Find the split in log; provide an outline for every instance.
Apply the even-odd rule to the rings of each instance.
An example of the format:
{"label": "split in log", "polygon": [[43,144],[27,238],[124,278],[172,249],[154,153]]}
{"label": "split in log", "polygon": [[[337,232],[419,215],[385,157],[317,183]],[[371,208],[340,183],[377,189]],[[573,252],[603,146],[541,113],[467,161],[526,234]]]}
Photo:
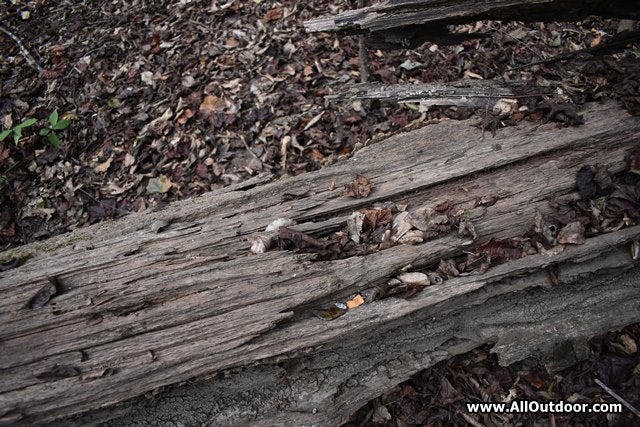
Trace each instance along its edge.
{"label": "split in log", "polygon": [[631,1],[616,0],[612,1],[595,0],[589,1],[567,0],[526,0],[522,1],[498,0],[480,2],[472,0],[457,1],[445,0],[388,0],[363,8],[344,12],[334,16],[325,16],[309,20],[304,23],[307,32],[340,32],[348,34],[366,34],[369,46],[380,48],[410,48],[418,46],[427,41],[442,45],[459,43],[466,39],[485,37],[485,34],[449,34],[446,26],[485,20],[546,21],[556,21],[561,17],[565,20],[578,20],[590,15],[635,19],[640,18],[640,4],[637,0]]}
{"label": "split in log", "polygon": [[[589,105],[584,126],[568,128],[526,123],[499,131],[491,141],[480,140],[480,131],[462,122],[441,122],[373,144],[337,164],[316,172],[271,182],[266,175],[247,183],[174,204],[162,211],[139,213],[29,245],[0,256],[28,258],[24,265],[0,273],[0,343],[0,422],[36,425],[76,415],[78,425],[122,415],[113,425],[126,425],[126,411],[153,411],[153,403],[125,403],[118,412],[111,406],[171,385],[204,378],[185,405],[196,405],[198,392],[212,392],[196,423],[231,424],[337,424],[367,401],[416,372],[449,357],[490,341],[505,364],[533,355],[550,354],[568,348],[583,356],[580,340],[601,330],[640,321],[640,286],[623,274],[637,263],[628,247],[640,237],[640,224],[589,238],[581,245],[567,245],[562,252],[531,255],[489,268],[483,273],[451,278],[442,284],[429,286],[409,300],[389,298],[365,304],[328,323],[313,316],[309,312],[397,276],[409,265],[414,272],[470,250],[479,243],[522,235],[532,224],[536,211],[549,212],[549,202],[561,198],[575,198],[575,175],[584,164],[607,166],[613,174],[626,169],[625,155],[640,143],[640,120],[611,105]],[[249,254],[248,237],[263,230],[274,218],[287,217],[297,221],[296,229],[321,236],[342,228],[353,211],[387,201],[418,208],[449,200],[457,207],[472,207],[482,197],[494,197],[497,203],[481,208],[472,220],[479,236],[475,242],[449,234],[418,245],[398,245],[363,256],[327,261],[318,260],[315,255],[276,250],[257,255]],[[373,191],[367,198],[347,198],[341,194],[358,173],[373,181]],[[169,224],[160,234],[149,228],[158,219]],[[33,300],[43,289],[54,295],[47,301]],[[165,395],[169,402],[182,392],[177,389]],[[550,284],[548,268],[552,266],[555,285]]]}

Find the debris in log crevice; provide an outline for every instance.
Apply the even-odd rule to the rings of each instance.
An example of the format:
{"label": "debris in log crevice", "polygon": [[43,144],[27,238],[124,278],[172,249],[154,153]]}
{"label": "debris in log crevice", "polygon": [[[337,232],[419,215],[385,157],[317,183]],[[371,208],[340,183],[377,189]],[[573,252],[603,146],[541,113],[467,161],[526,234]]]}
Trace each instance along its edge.
{"label": "debris in log crevice", "polygon": [[[457,232],[459,237],[470,237],[477,240],[477,233],[471,220],[466,217],[472,206],[468,209],[457,208],[448,200],[433,207],[421,207],[409,212],[406,207],[388,203],[380,207],[368,208],[353,212],[347,219],[345,227],[327,238],[319,238],[291,228],[295,221],[280,219],[270,224],[265,232],[252,235],[248,239],[251,243],[251,252],[258,254],[275,247],[276,243],[279,249],[318,254],[318,260],[331,260],[372,253],[400,244],[418,244],[452,232]],[[279,226],[277,236],[273,231],[275,225]]]}
{"label": "debris in log crevice", "polygon": [[[551,257],[563,251],[566,245],[580,245],[585,243],[587,234],[593,236],[637,224],[640,217],[640,180],[631,187],[624,178],[634,173],[637,165],[637,152],[628,153],[628,169],[612,177],[605,167],[585,165],[576,173],[576,186],[581,192],[581,199],[552,204],[554,212],[548,216],[536,209],[531,228],[520,237],[505,239],[492,238],[476,247],[473,252],[467,252],[465,256],[440,260],[436,265],[424,270],[401,273],[384,283],[368,287],[344,301],[335,302],[329,307],[312,310],[312,314],[324,320],[333,320],[364,304],[392,296],[407,299],[414,296],[427,286],[439,285],[454,277],[483,274],[492,266],[536,254],[542,254]],[[449,231],[461,222],[461,212],[456,211],[452,202],[448,200],[432,208],[424,207],[409,211],[397,211],[393,217],[393,240],[399,243],[401,237],[414,228],[421,231],[432,230]],[[389,225],[391,210],[385,212],[380,209],[356,212],[349,229],[361,230],[365,216],[363,212],[375,212],[374,219],[382,218],[381,224]],[[548,271],[551,284],[558,284],[558,265]],[[636,260],[640,255],[640,246],[635,240],[631,245],[631,257]],[[349,304],[355,297],[361,298],[361,304]],[[328,243],[316,243],[319,247],[325,248]],[[496,203],[492,198],[486,198],[488,204]],[[352,223],[360,224],[359,228]]]}

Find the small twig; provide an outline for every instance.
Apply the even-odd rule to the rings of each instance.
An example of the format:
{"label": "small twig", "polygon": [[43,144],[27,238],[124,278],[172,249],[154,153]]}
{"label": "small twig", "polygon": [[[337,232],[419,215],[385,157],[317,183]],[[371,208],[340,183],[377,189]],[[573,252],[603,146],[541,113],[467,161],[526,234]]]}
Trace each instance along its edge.
{"label": "small twig", "polygon": [[[370,76],[370,59],[368,50],[366,44],[364,35],[359,35],[358,42],[360,82],[363,83],[368,83]],[[368,0],[358,0],[357,6],[360,10],[368,5]],[[368,110],[372,101],[366,100],[362,103],[364,110]]]}
{"label": "small twig", "polygon": [[611,396],[623,405],[639,418],[640,418],[640,411],[624,399],[603,383],[603,382],[596,378],[594,381],[602,388]]}
{"label": "small twig", "polygon": [[255,154],[246,141],[246,140],[243,136],[239,136],[244,145],[247,150],[252,156],[258,160],[260,160],[260,158]]}
{"label": "small twig", "polygon": [[37,62],[26,48],[19,38],[10,31],[4,27],[5,26],[0,25],[0,31],[4,33],[12,39],[17,45],[28,63],[36,69],[39,73],[43,72],[43,69]]}
{"label": "small twig", "polygon": [[[364,35],[359,35],[359,60],[360,82],[363,83],[367,83],[369,79],[369,66],[370,60],[368,52],[365,41]],[[368,6],[368,0],[358,0],[357,7],[361,9]]]}

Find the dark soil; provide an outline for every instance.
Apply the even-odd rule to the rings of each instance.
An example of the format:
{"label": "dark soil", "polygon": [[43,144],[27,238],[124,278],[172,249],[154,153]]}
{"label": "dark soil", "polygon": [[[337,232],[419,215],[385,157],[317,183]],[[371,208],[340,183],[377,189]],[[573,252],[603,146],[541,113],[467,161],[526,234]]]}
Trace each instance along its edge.
{"label": "dark soil", "polygon": [[[324,97],[360,80],[357,38],[303,32],[303,20],[356,7],[356,1],[246,1],[234,0],[114,1],[15,1],[0,4],[0,130],[12,128],[27,118],[39,119],[15,145],[11,136],[0,143],[0,251],[135,211],[159,207],[267,172],[279,177],[319,169],[350,153],[359,146],[397,131],[443,120],[466,118],[475,113],[446,108],[420,112],[416,105],[395,105],[376,102],[330,103]],[[577,105],[614,97],[634,115],[640,112],[640,49],[632,44],[615,54],[528,65],[556,55],[600,45],[617,33],[619,21],[590,18],[578,23],[502,23],[486,21],[455,28],[457,32],[480,31],[491,37],[451,46],[424,45],[414,50],[387,52],[371,50],[370,80],[385,83],[446,82],[468,78],[526,81],[541,87],[553,83],[561,88],[555,97],[534,99],[525,115],[490,121],[484,112],[476,112],[478,124],[493,123],[495,128],[522,120],[566,119],[550,116],[539,106],[567,102]],[[501,401],[510,391],[526,399],[574,399],[580,403],[612,399],[591,381],[595,374],[639,408],[638,354],[619,342],[622,333],[638,346],[638,325],[595,341],[593,359],[553,377],[539,367],[500,368],[484,348],[439,364],[372,402],[354,416],[352,425],[462,425],[476,422],[490,425],[620,424],[635,421],[632,415],[577,418],[562,415],[480,416],[467,414],[463,401]],[[72,123],[68,129],[57,132],[61,141],[58,149],[38,133],[54,110]]]}

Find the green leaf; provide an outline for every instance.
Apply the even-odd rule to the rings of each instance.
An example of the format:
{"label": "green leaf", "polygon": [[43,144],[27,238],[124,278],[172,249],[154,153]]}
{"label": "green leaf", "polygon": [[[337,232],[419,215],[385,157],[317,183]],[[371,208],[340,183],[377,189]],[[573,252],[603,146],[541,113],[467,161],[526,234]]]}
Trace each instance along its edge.
{"label": "green leaf", "polygon": [[47,135],[47,136],[52,146],[56,148],[59,148],[60,144],[60,142],[55,132],[52,132]]}
{"label": "green leaf", "polygon": [[107,105],[111,108],[116,108],[120,106],[121,104],[121,103],[116,97],[112,98],[107,102]]}
{"label": "green leaf", "polygon": [[30,118],[23,121],[23,122],[16,126],[16,128],[24,128],[29,127],[36,123],[37,121],[38,120],[34,118]]}
{"label": "green leaf", "polygon": [[12,129],[10,129],[0,132],[0,141],[2,141],[8,137],[8,135],[12,133]]}
{"label": "green leaf", "polygon": [[41,130],[40,128],[39,134],[40,136],[44,136],[48,135],[51,130],[48,128],[42,128]]}
{"label": "green leaf", "polygon": [[54,127],[58,121],[58,113],[57,109],[53,111],[49,117],[49,121],[51,125],[51,127]]}
{"label": "green leaf", "polygon": [[71,121],[69,120],[60,120],[60,121],[56,123],[53,127],[54,130],[61,130],[65,129],[70,125]]}

